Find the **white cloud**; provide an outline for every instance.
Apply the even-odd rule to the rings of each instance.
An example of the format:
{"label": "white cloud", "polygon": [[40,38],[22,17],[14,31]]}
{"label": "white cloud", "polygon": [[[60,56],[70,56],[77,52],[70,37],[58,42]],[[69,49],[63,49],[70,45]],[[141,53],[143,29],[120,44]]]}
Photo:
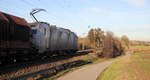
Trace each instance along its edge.
{"label": "white cloud", "polygon": [[108,15],[110,13],[106,10],[101,8],[90,8],[90,10],[96,13],[100,14],[104,14]]}
{"label": "white cloud", "polygon": [[127,3],[133,6],[140,7],[144,7],[146,4],[146,0],[121,0],[124,1],[129,2]]}

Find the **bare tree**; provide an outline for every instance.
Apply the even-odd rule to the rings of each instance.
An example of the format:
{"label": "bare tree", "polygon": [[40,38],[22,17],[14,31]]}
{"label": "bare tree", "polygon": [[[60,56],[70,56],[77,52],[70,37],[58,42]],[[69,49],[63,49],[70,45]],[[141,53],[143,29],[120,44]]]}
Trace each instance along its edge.
{"label": "bare tree", "polygon": [[128,37],[124,35],[124,36],[121,37],[121,39],[122,43],[125,48],[129,49],[130,43],[130,41]]}
{"label": "bare tree", "polygon": [[98,48],[102,47],[103,42],[102,44],[104,36],[104,31],[103,31],[99,28],[95,29],[91,29],[88,34],[88,38],[91,44],[94,48]]}
{"label": "bare tree", "polygon": [[122,54],[124,54],[125,49],[124,45],[128,47],[129,47],[129,40],[127,36],[123,36],[122,38],[115,37],[113,33],[114,32],[109,31],[105,32],[100,29],[101,28],[97,28],[95,29],[91,29],[88,34],[89,43],[95,48],[99,50],[100,50],[99,48],[103,49],[102,50],[102,53],[96,55],[99,55],[97,56],[110,57],[114,57],[118,56]]}
{"label": "bare tree", "polygon": [[103,56],[106,57],[112,57],[113,55],[113,44],[114,46],[113,41],[113,33],[109,31],[107,32],[106,33],[106,34],[104,38],[104,43],[103,52]]}
{"label": "bare tree", "polygon": [[104,57],[114,57],[118,56],[122,54],[124,54],[124,47],[123,47],[120,39],[114,36],[114,34],[110,31],[106,32],[106,34],[104,40],[103,54]]}

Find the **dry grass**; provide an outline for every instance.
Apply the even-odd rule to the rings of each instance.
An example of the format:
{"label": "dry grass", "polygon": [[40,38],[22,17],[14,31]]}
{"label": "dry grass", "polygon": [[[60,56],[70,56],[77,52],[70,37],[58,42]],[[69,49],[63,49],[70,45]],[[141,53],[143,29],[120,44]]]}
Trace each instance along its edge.
{"label": "dry grass", "polygon": [[140,46],[131,46],[130,49],[137,50],[150,50],[150,46],[146,46],[142,45],[143,46],[138,45]]}
{"label": "dry grass", "polygon": [[150,53],[150,46],[140,45],[142,46],[139,45],[137,46],[130,46],[130,50],[134,52],[135,53]]}
{"label": "dry grass", "polygon": [[126,58],[121,59],[119,62],[114,63],[103,72],[102,75],[98,77],[98,80],[150,80],[150,53],[133,53],[135,54],[131,54],[131,56]]}

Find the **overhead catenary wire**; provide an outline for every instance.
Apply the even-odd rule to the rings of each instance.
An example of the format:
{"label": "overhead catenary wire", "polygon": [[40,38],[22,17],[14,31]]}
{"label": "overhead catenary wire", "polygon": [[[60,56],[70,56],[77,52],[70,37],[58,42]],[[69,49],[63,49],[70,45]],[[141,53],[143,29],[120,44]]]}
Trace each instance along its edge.
{"label": "overhead catenary wire", "polygon": [[[26,4],[26,5],[31,7],[31,10],[35,8],[40,8],[36,5],[35,7],[35,5],[31,3],[31,0],[30,2],[26,0],[21,0],[21,2],[25,4]],[[30,17],[32,20],[33,21],[34,21],[33,17],[30,16]],[[41,18],[42,18],[42,17],[41,16]],[[20,1],[20,0],[19,0],[19,1]]]}
{"label": "overhead catenary wire", "polygon": [[[41,16],[39,17],[39,16],[37,16],[37,20],[38,18],[41,18],[42,20],[47,20],[48,19],[50,21],[49,23],[56,23],[56,21],[58,20],[58,16],[54,13],[54,11],[51,12],[51,10],[47,9],[47,7],[45,7],[46,5],[41,5],[43,3],[44,0],[38,0],[33,2],[32,0],[29,1],[29,0],[21,0],[24,4],[27,4],[28,6],[31,6],[32,8],[42,8],[48,10],[46,12],[47,14],[46,15],[48,15],[49,17]],[[68,8],[68,6],[70,6],[70,5],[65,6],[64,4],[66,4],[68,2],[65,0],[64,1],[58,1],[57,4],[60,8],[65,10],[65,8]],[[36,4],[38,4],[37,6]],[[65,3],[63,4],[63,3]],[[39,7],[39,6],[41,6]],[[33,20],[33,18],[32,19]],[[40,4],[39,4],[40,3]],[[36,15],[35,16],[36,16]],[[49,18],[49,19],[48,18]],[[40,19],[39,20],[40,20]]]}
{"label": "overhead catenary wire", "polygon": [[38,7],[29,2],[25,0],[21,0],[22,2],[34,8]]}
{"label": "overhead catenary wire", "polygon": [[[19,16],[24,16],[24,15],[15,11],[14,12],[14,8],[12,12],[12,9],[9,9],[5,7],[2,7],[6,5],[1,6],[3,5],[1,3],[0,7],[2,11],[3,10],[9,13],[15,14]],[[7,3],[12,3],[9,1],[5,0],[1,0],[2,2]],[[19,6],[18,8],[20,8]]]}
{"label": "overhead catenary wire", "polygon": [[[50,21],[52,21],[52,22],[56,22],[57,19],[56,15],[53,12],[51,12],[47,9],[47,7],[45,7],[45,5],[40,5],[40,4],[39,5],[36,5],[36,3],[40,2],[40,3],[43,2],[43,0],[42,1],[38,1],[38,0],[37,1],[34,1],[34,4],[32,0],[18,0],[18,2],[20,2],[23,3],[25,6],[28,6],[29,8],[33,9],[33,8],[43,8],[47,10],[46,14],[47,13],[47,15],[49,15],[49,16],[51,18]],[[15,11],[15,10],[12,10],[12,9],[2,8],[1,6],[0,8],[4,9],[7,12],[13,13],[19,15],[23,17],[25,15],[21,14]],[[7,1],[7,0],[1,0],[4,1],[5,3],[11,3],[10,1]],[[39,17],[44,20],[47,19],[47,17],[45,19],[43,15],[42,17]],[[23,7],[20,9],[20,7],[18,7],[20,10],[24,10],[22,9]],[[63,7],[61,6],[61,8]],[[26,7],[24,7],[25,9]],[[38,2],[37,1],[38,1]],[[12,6],[13,7],[13,6]],[[40,6],[40,7],[39,7]]]}
{"label": "overhead catenary wire", "polygon": [[[15,11],[14,9],[6,8],[1,5],[0,4],[0,9],[4,11],[2,12],[7,12],[11,14],[13,14],[17,16],[24,17],[24,15]],[[17,2],[20,2],[24,4],[26,6],[31,7],[31,9],[35,8],[39,8],[37,7],[39,6],[35,5],[35,1],[34,4],[30,1],[24,0],[20,0]],[[51,15],[52,15],[53,18],[51,19],[52,23],[56,18],[54,18],[54,14],[53,16],[50,12],[46,12]],[[2,0],[3,2],[1,3],[9,3],[10,5],[11,1],[3,0]],[[39,17],[44,20],[46,19],[46,17],[45,19],[43,15],[42,17]],[[29,18],[28,16],[28,19],[32,19],[30,20],[34,21],[32,17]],[[24,10],[20,7],[19,8],[20,10]],[[14,6],[10,7],[13,8],[13,7]],[[25,8],[25,7],[24,6],[24,8]],[[29,13],[28,12],[28,14],[29,14]]]}
{"label": "overhead catenary wire", "polygon": [[15,14],[19,16],[25,16],[19,13],[6,8],[0,6],[0,8],[4,10],[4,13],[6,11],[10,13]]}
{"label": "overhead catenary wire", "polygon": [[[46,9],[47,10],[46,13],[49,14],[50,14],[51,20],[53,22],[54,22],[58,19],[57,18],[55,14],[53,14],[54,10],[53,12],[49,12],[51,11],[45,8],[45,5],[42,5],[44,9]],[[42,0],[37,0],[41,3]]]}

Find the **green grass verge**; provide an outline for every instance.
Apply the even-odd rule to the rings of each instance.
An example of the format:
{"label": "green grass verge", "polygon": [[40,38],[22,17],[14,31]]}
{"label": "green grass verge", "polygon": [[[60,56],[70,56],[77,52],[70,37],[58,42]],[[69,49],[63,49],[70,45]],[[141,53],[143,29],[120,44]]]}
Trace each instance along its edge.
{"label": "green grass verge", "polygon": [[119,60],[121,61],[117,62],[116,62],[111,65],[103,71],[101,75],[96,79],[99,80],[150,80],[150,53],[135,53],[133,54],[130,55],[132,56],[125,58]]}

